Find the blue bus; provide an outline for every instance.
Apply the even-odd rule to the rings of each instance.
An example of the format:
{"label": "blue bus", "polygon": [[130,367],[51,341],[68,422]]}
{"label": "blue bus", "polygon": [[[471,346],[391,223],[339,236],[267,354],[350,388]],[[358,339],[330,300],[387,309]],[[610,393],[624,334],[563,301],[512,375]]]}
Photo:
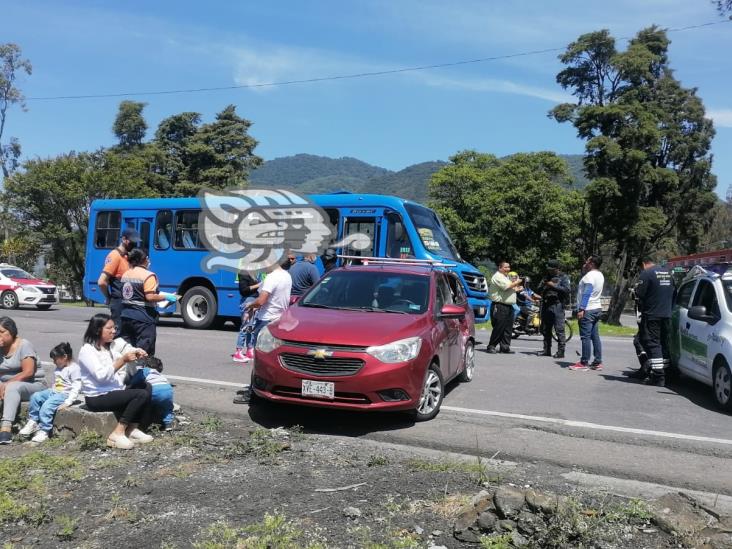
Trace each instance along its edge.
{"label": "blue bus", "polygon": [[[161,290],[182,295],[179,310],[187,327],[201,329],[239,317],[239,297],[236,273],[222,269],[212,273],[202,270],[202,261],[209,253],[198,233],[201,204],[198,198],[153,198],[149,199],[109,199],[93,201],[90,212],[84,283],[84,294],[87,299],[104,304],[104,297],[96,284],[108,252],[118,245],[123,229],[134,227],[141,236],[142,244],[149,252],[153,270],[159,278]],[[356,233],[369,236],[369,248],[361,242],[358,249],[353,249],[347,244],[335,250],[340,255],[351,255],[449,261],[462,281],[477,321],[486,321],[489,310],[486,280],[482,273],[462,260],[435,212],[417,203],[392,196],[368,194],[335,193],[305,196],[326,213],[332,226],[337,230],[336,243]],[[322,263],[319,259],[318,264],[322,272]]]}

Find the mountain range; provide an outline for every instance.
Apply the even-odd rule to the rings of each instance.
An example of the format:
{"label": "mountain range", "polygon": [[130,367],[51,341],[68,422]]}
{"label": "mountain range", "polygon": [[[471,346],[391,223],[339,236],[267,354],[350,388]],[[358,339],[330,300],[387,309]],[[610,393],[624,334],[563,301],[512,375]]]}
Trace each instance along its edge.
{"label": "mountain range", "polygon": [[[303,194],[325,193],[339,191],[393,195],[423,203],[428,201],[428,184],[432,175],[448,163],[441,161],[429,161],[411,165],[399,171],[388,170],[351,157],[333,158],[307,154],[296,155],[278,158],[264,162],[262,166],[252,172],[249,179],[251,186],[263,188],[268,187],[290,189]],[[559,155],[568,162],[573,188],[583,188],[588,182],[582,167],[582,155]]]}

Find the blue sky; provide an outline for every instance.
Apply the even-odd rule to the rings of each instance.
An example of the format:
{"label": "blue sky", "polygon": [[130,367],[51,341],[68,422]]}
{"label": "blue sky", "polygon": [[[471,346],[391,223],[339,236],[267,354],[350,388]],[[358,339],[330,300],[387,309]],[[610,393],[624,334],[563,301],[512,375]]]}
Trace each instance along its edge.
{"label": "blue sky", "polygon": [[[386,70],[564,47],[583,33],[607,27],[616,37],[626,37],[651,24],[674,28],[721,20],[708,0],[527,1],[469,0],[365,0],[358,2],[326,0],[239,1],[58,1],[10,2],[3,7],[3,41],[17,42],[34,66],[33,75],[20,81],[27,97],[114,93],[254,84]],[[561,67],[554,52],[452,67],[368,78],[262,88],[131,98],[147,102],[146,115],[151,135],[161,118],[183,111],[200,111],[206,121],[231,102],[240,114],[254,122],[250,133],[261,142],[256,152],[266,159],[300,153],[354,157],[395,171],[421,161],[443,159],[465,148],[502,155],[524,151],[551,150],[561,153],[582,153],[584,146],[571,126],[558,124],[545,115],[552,106],[568,97],[554,80]],[[732,70],[732,27],[731,23],[671,33],[670,61],[683,85],[697,88],[718,131],[713,147],[720,196],[732,185]],[[12,111],[5,134],[19,137],[25,157],[44,157],[72,150],[90,150],[114,143],[111,127],[120,97],[57,101],[28,100],[28,112]]]}

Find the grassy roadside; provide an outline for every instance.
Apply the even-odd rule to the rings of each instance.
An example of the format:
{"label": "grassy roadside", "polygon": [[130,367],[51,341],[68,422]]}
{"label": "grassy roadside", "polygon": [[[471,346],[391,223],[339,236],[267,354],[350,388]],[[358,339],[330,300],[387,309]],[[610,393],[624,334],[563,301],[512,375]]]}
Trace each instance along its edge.
{"label": "grassy roadside", "polygon": [[[625,337],[633,337],[636,333],[638,329],[634,326],[617,326],[611,325],[601,322],[599,325],[600,336]],[[579,336],[579,329],[577,319],[570,319],[569,321],[573,331],[574,336]],[[490,321],[484,323],[476,324],[476,329],[491,330],[492,326]]]}

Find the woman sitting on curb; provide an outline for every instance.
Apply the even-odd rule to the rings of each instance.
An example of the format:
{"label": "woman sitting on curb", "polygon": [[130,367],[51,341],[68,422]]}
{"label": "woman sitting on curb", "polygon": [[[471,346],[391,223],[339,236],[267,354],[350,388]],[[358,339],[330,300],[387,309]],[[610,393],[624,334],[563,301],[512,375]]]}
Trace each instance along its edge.
{"label": "woman sitting on curb", "polygon": [[107,446],[130,450],[137,443],[144,443],[152,441],[152,437],[136,428],[149,411],[151,396],[149,388],[143,389],[127,389],[117,372],[128,363],[147,355],[141,348],[121,354],[111,347],[115,334],[115,325],[108,314],[95,314],[90,321],[84,337],[85,343],[81,349],[78,357],[82,380],[82,389],[88,409],[94,412],[109,411],[114,412],[118,419],[118,424],[107,439]]}
{"label": "woman sitting on curb", "polygon": [[14,321],[8,317],[0,317],[0,348],[3,354],[0,361],[0,402],[3,408],[2,419],[0,426],[0,444],[9,444],[12,440],[12,427],[21,401],[28,401],[33,394],[47,388],[43,370],[38,371],[38,364],[37,355],[31,343],[19,337],[17,327]]}

